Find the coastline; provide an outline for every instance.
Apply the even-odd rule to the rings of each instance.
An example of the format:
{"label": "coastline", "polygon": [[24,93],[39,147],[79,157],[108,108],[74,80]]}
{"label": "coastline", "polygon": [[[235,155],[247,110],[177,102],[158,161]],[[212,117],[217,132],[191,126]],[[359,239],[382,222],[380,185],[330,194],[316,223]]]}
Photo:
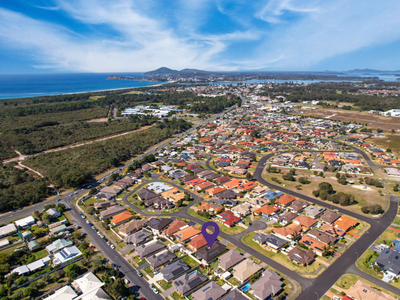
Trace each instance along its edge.
{"label": "coastline", "polygon": [[22,99],[40,97],[47,97],[63,95],[83,94],[87,93],[104,92],[108,91],[125,90],[141,88],[146,87],[155,87],[164,85],[165,84],[174,83],[177,81],[170,81],[172,82],[167,82],[152,84],[145,85],[141,86],[131,87],[116,88],[110,89],[95,90],[76,92],[65,93],[49,94],[45,94],[33,96],[22,96],[10,97],[4,98],[0,97],[0,101],[5,100]]}

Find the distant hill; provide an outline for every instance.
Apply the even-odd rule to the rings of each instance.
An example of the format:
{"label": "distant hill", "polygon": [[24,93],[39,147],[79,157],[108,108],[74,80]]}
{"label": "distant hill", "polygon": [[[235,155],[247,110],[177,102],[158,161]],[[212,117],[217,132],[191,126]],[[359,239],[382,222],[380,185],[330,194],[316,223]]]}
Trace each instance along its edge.
{"label": "distant hill", "polygon": [[347,73],[361,73],[361,74],[365,73],[369,74],[370,73],[399,73],[400,71],[386,71],[371,69],[355,69],[351,70],[348,70]]}
{"label": "distant hill", "polygon": [[170,75],[187,74],[211,74],[212,72],[202,70],[192,69],[184,69],[180,71],[171,69],[166,67],[162,67],[153,71],[145,72],[144,75],[167,75],[172,74]]}

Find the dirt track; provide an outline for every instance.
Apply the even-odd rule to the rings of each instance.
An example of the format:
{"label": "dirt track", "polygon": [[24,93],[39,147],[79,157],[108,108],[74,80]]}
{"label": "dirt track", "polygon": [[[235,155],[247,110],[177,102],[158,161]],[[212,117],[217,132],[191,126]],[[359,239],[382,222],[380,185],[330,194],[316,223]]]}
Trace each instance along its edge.
{"label": "dirt track", "polygon": [[22,155],[19,151],[15,150],[14,151],[20,156],[6,160],[3,161],[4,165],[5,164],[15,161],[21,161],[27,158],[46,153],[56,152],[64,150],[82,146],[111,139],[131,134],[137,132],[145,130],[155,125],[148,125],[150,126],[145,126],[133,131],[126,132],[119,134],[114,135],[101,138],[84,142],[56,148],[47,150],[39,153],[37,153],[30,155]]}

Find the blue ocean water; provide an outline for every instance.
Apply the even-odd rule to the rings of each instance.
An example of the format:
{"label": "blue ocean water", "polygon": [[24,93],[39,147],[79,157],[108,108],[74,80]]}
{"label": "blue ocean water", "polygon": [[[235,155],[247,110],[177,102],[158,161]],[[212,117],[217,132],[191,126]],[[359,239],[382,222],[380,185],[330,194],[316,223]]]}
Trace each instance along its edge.
{"label": "blue ocean water", "polygon": [[136,73],[69,73],[67,74],[31,74],[9,75],[0,75],[0,99],[18,98],[51,95],[74,93],[105,90],[127,88],[147,86],[157,84],[157,82],[143,81],[111,80],[107,80],[108,75],[129,76],[142,76],[142,74]]}

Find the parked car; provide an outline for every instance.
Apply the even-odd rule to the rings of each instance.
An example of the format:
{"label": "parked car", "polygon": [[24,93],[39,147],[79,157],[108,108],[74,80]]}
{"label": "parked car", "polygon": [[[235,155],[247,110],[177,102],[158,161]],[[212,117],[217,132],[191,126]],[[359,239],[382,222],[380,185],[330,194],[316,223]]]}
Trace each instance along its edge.
{"label": "parked car", "polygon": [[159,292],[151,283],[150,287],[156,295],[157,294],[159,293]]}
{"label": "parked car", "polygon": [[138,271],[137,270],[137,274],[139,277],[143,277],[142,273]]}
{"label": "parked car", "polygon": [[115,246],[111,244],[111,246],[110,244],[111,249],[115,249]]}
{"label": "parked car", "polygon": [[129,284],[131,282],[127,279],[124,279],[125,284]]}

